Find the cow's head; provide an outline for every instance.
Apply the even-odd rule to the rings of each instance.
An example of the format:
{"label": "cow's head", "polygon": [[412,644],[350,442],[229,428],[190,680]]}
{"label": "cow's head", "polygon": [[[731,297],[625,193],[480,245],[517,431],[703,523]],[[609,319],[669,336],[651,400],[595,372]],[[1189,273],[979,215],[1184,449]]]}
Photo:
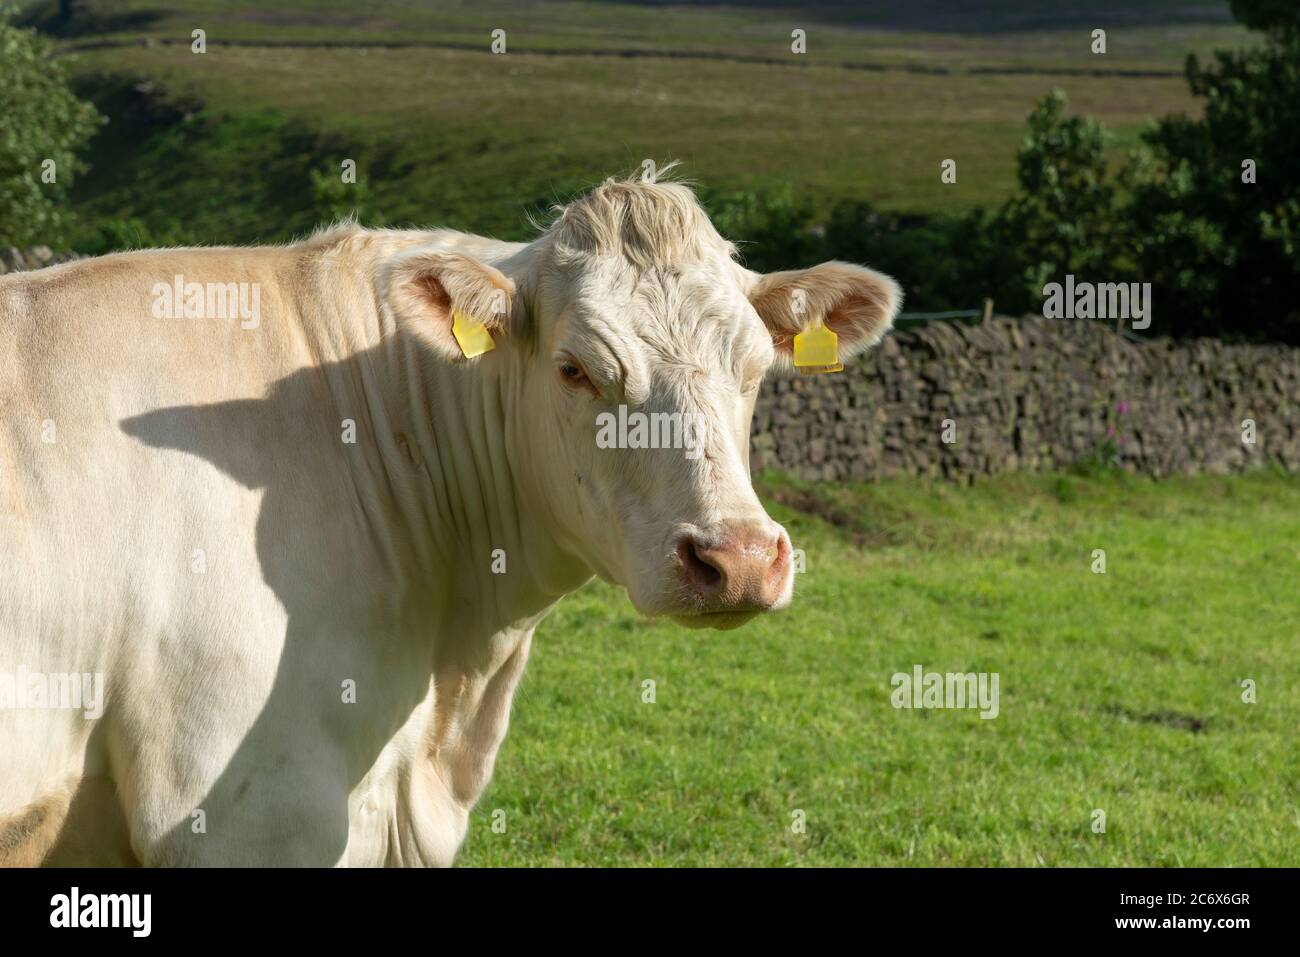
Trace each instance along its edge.
{"label": "cow's head", "polygon": [[394,276],[389,295],[401,298],[400,312],[420,314],[421,335],[444,359],[466,362],[452,329],[455,312],[487,324],[498,347],[477,361],[480,374],[502,376],[501,392],[515,402],[518,468],[525,470],[552,532],[596,574],[625,586],[636,608],[696,626],[733,627],[760,612],[789,604],[793,582],[790,539],[765,512],[751,485],[748,462],[750,424],[760,383],[773,366],[790,367],[793,334],[819,320],[837,334],[841,360],[876,343],[890,326],[902,295],[893,279],[860,266],[831,261],[808,269],[760,275],[737,264],[734,247],[717,234],[689,188],[678,182],[610,181],[558,211],[557,219],[533,244],[494,265],[454,252],[411,257]]}

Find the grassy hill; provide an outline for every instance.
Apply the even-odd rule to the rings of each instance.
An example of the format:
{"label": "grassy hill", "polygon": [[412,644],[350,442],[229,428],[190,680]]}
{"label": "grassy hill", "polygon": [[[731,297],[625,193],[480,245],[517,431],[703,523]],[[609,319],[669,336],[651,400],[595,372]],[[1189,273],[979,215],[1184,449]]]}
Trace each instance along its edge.
{"label": "grassy hill", "polygon": [[[1082,18],[1070,3],[1009,0],[975,16],[958,0],[824,4],[799,13],[771,3],[698,7],[626,3],[440,3],[382,0],[369,4],[288,0],[269,11],[256,2],[199,0],[83,2],[72,21],[59,20],[56,3],[28,4],[24,18],[59,37],[86,92],[101,102],[114,120],[76,197],[89,218],[139,218],[156,240],[215,242],[285,238],[320,219],[308,174],[334,172],[341,157],[355,158],[370,189],[361,207],[366,217],[400,224],[440,222],[510,237],[523,235],[525,208],[547,203],[646,158],[680,158],[695,179],[720,188],[785,186],[823,208],[839,198],[863,198],[885,208],[941,213],[999,201],[1014,185],[1014,154],[1028,109],[1050,87],[1065,86],[1074,108],[1101,118],[1115,131],[1117,156],[1154,115],[1196,109],[1179,72],[1185,54],[1248,43],[1251,36],[1228,19],[1226,2],[1151,0],[1140,10],[1108,0]],[[142,79],[151,83],[149,109],[126,115],[119,108]],[[945,157],[958,160],[958,183],[941,185],[938,166]],[[1108,53],[1090,53],[1091,29],[1108,29]],[[493,55],[489,47],[493,29],[506,30],[507,54]],[[794,28],[807,31],[807,54],[789,51]],[[194,28],[206,30],[207,53],[189,51]],[[162,195],[158,182],[171,183],[181,195]]]}

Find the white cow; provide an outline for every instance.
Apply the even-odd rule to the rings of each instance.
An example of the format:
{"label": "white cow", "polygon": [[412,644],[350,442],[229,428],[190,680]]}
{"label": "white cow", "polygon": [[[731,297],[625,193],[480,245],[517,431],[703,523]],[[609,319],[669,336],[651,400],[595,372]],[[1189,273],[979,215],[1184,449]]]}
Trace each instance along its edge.
{"label": "white cow", "polygon": [[[565,207],[534,242],[516,245],[453,232],[336,228],[289,247],[173,249],[115,254],[0,280],[0,863],[449,865],[463,839],[469,811],[487,783],[536,626],[554,604],[595,574],[624,586],[637,609],[694,626],[729,628],[791,601],[790,541],[754,496],[748,473],[748,431],[758,385],[774,362],[789,361],[792,333],[819,319],[837,333],[843,358],[880,339],[901,297],[892,279],[843,262],[763,276],[744,269],[683,184],[610,181]],[[635,421],[634,413],[705,424],[703,431],[674,430],[678,448],[646,448],[645,436],[596,442],[600,423]],[[492,349],[469,360],[455,334],[467,329]]]}

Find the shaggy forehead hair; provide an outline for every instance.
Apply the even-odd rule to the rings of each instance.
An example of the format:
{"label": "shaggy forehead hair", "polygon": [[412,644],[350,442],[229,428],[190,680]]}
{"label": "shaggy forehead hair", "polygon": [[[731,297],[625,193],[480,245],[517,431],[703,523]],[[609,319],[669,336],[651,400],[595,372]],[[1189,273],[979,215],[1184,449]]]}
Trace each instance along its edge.
{"label": "shaggy forehead hair", "polygon": [[713,257],[735,258],[736,248],[718,234],[689,186],[679,182],[644,182],[634,176],[622,180],[613,178],[568,205],[554,208],[557,218],[543,236],[558,266],[570,266],[593,255],[617,257],[638,271],[704,261]]}

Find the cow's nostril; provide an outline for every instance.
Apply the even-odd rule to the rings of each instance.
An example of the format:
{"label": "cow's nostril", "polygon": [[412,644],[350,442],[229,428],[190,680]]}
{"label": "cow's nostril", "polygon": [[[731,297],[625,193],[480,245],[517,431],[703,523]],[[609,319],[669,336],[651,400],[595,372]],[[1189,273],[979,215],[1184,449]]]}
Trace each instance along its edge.
{"label": "cow's nostril", "polygon": [[675,578],[688,588],[695,610],[702,612],[723,612],[764,610],[776,606],[788,588],[791,569],[791,552],[788,539],[783,531],[769,523],[751,522],[723,523],[710,534],[685,534],[677,541],[674,552]]}
{"label": "cow's nostril", "polygon": [[700,554],[700,545],[694,537],[687,536],[678,544],[677,555],[688,581],[700,589],[709,591],[717,589],[721,585],[723,578],[723,572],[716,564]]}

